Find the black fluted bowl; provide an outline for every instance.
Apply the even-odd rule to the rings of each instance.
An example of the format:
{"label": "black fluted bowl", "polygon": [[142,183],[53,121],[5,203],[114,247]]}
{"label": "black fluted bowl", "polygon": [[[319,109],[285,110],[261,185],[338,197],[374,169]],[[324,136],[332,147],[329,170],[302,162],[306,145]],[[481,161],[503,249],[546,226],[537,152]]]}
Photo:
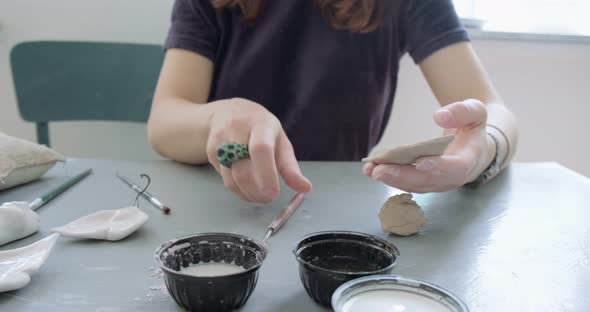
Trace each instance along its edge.
{"label": "black fluted bowl", "polygon": [[364,276],[390,274],[399,256],[399,251],[394,245],[383,239],[368,234],[346,231],[331,231],[308,234],[299,241],[293,251],[299,263],[300,278],[309,296],[323,306],[330,307],[332,294],[341,285],[351,280]]}
{"label": "black fluted bowl", "polygon": [[[265,246],[261,243],[241,235],[225,233],[203,233],[172,240],[164,243],[155,252],[156,261],[163,271],[167,289],[178,305],[189,311],[216,312],[231,311],[244,305],[252,293],[257,283],[258,271],[267,254]],[[246,268],[244,272],[229,275],[215,276],[195,276],[182,273],[180,269],[195,263],[231,263]]]}

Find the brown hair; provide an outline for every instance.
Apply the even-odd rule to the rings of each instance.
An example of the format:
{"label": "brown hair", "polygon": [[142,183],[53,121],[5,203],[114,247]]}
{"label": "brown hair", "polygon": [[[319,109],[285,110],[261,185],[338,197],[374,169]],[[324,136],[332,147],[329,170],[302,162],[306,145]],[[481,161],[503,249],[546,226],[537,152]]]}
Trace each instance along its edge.
{"label": "brown hair", "polygon": [[[362,33],[367,33],[373,31],[379,27],[383,18],[384,6],[386,0],[314,0],[315,4],[319,8],[324,19],[335,29],[347,29],[353,32]],[[254,21],[261,12],[264,0],[211,0],[215,8],[219,8],[239,6],[244,18],[249,21]]]}

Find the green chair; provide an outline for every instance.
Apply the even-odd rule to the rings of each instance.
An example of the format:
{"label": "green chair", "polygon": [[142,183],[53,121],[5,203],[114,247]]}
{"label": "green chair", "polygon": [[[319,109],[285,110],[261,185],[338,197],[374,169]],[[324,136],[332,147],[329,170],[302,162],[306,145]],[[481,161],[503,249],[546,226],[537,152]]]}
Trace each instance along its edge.
{"label": "green chair", "polygon": [[50,145],[48,123],[54,121],[92,120],[146,122],[148,117],[153,95],[163,58],[163,50],[161,46],[155,45],[119,43],[35,41],[17,44],[11,51],[10,59],[18,106],[22,118],[27,121],[36,123],[37,139],[40,144]]}

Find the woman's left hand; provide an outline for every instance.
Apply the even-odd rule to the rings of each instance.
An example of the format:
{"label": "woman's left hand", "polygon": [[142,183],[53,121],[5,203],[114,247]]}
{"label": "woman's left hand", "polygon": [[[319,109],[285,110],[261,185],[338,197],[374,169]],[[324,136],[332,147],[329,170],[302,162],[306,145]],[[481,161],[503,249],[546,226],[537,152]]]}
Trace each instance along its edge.
{"label": "woman's left hand", "polygon": [[424,157],[416,160],[415,165],[377,165],[373,163],[364,164],[363,173],[367,176],[404,191],[419,193],[447,191],[461,186],[476,179],[489,165],[492,161],[496,151],[494,142],[486,133],[487,110],[485,105],[477,100],[469,99],[464,101],[450,104],[436,111],[434,115],[435,122],[444,129],[444,134],[454,134],[455,138],[445,151],[444,155],[435,157]]}

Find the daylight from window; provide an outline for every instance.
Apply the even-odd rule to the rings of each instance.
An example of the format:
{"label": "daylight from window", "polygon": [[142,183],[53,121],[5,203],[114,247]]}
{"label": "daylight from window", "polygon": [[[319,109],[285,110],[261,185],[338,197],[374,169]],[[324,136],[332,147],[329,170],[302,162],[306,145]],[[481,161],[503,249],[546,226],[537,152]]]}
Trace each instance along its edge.
{"label": "daylight from window", "polygon": [[454,0],[456,9],[460,16],[467,19],[466,25],[472,19],[482,20],[483,24],[483,29],[493,31],[535,33],[575,35],[590,35],[590,0]]}

